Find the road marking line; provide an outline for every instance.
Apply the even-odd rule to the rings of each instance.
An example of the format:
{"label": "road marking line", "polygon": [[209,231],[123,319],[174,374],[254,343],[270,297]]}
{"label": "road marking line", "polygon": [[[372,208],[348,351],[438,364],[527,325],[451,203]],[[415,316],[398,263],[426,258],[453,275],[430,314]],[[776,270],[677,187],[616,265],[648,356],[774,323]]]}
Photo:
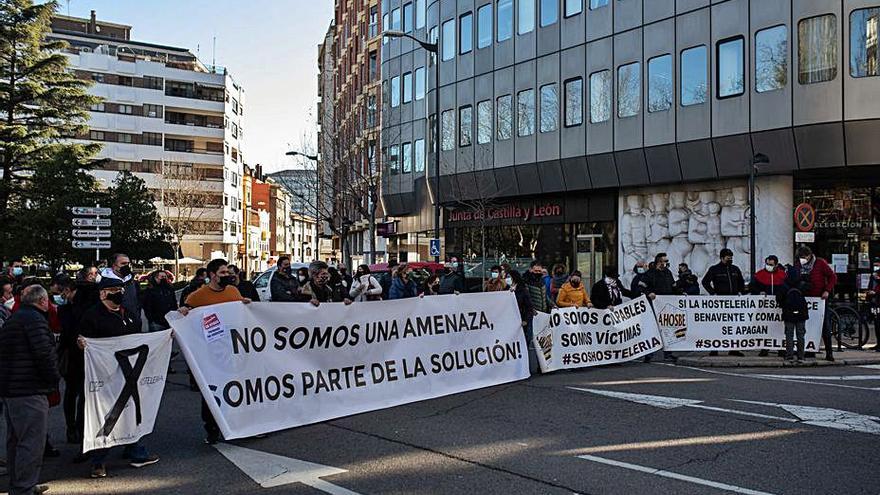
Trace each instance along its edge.
{"label": "road marking line", "polygon": [[759,491],[704,479],[694,477],[663,470],[604,458],[590,455],[580,455],[578,458],[598,463],[622,468],[663,477],[710,487],[722,490],[748,495],[773,495],[768,492]]}
{"label": "road marking line", "polygon": [[722,408],[696,404],[687,406],[688,407],[696,408],[720,412],[725,412],[745,416],[756,417],[765,419],[769,419],[787,422],[799,422],[799,420],[795,419],[749,412]]}
{"label": "road marking line", "polygon": [[668,383],[702,383],[714,381],[716,379],[706,378],[668,378],[658,377],[656,378],[651,378],[628,380],[608,381],[590,382],[586,383],[589,385],[598,386],[630,385]]}
{"label": "road marking line", "polygon": [[880,369],[880,365],[861,365],[858,367],[869,369]]}
{"label": "road marking line", "polygon": [[829,375],[825,376],[821,375],[785,375],[763,374],[758,374],[758,376],[769,378],[780,378],[798,380],[817,380],[840,381],[855,381],[876,380],[880,380],[880,374],[872,375],[853,375],[849,376],[843,375]]}
{"label": "road marking line", "polygon": [[705,373],[727,376],[741,377],[774,381],[780,381],[792,383],[807,384],[843,388],[872,391],[880,391],[880,387],[861,387],[834,383],[830,383],[796,380],[785,378],[771,378],[755,374],[742,374],[712,370],[702,368],[687,366],[682,366],[669,363],[650,363],[655,365],[668,366],[699,371]]}
{"label": "road marking line", "polygon": [[774,429],[774,430],[746,433],[678,438],[618,444],[604,445],[567,450],[555,453],[555,455],[569,456],[639,450],[651,450],[680,447],[687,447],[699,445],[716,445],[728,443],[749,442],[772,439],[806,432],[806,429]]}

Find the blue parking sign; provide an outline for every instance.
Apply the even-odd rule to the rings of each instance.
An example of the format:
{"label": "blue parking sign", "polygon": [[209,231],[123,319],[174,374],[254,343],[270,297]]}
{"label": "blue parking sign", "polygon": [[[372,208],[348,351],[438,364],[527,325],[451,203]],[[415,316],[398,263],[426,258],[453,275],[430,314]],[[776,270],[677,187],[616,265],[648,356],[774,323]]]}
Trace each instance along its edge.
{"label": "blue parking sign", "polygon": [[440,239],[430,239],[430,256],[435,257],[439,257],[441,254],[441,246]]}

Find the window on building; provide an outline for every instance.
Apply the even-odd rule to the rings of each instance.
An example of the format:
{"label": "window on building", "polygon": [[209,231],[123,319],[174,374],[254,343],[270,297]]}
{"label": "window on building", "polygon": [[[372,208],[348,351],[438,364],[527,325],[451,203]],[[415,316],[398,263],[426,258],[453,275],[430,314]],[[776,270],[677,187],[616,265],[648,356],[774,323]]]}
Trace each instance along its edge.
{"label": "window on building", "polygon": [[[430,43],[434,44],[438,43],[438,29],[436,25],[430,28],[428,35],[428,39]],[[433,53],[428,53],[428,65],[432,66],[436,64],[436,60],[437,54]]]}
{"label": "window on building", "polygon": [[[383,32],[386,31],[390,30],[390,18],[389,14],[385,13],[387,14],[383,14]],[[383,40],[382,41],[383,45],[388,43],[389,42],[389,38],[383,36]]]}
{"label": "window on building", "polygon": [[118,85],[122,86],[126,86],[130,87],[133,86],[133,78],[129,76],[118,76],[118,82],[117,80]]}
{"label": "window on building", "polygon": [[517,20],[518,18],[517,33],[520,35],[526,34],[534,30],[535,24],[535,0],[519,0],[518,5]]}
{"label": "window on building", "polygon": [[497,34],[497,41],[500,42],[510,39],[512,37],[513,29],[513,0],[498,0],[497,5],[497,20],[496,24]]}
{"label": "window on building", "polygon": [[368,63],[369,65],[369,80],[372,81],[376,80],[378,73],[378,56],[377,51],[374,50],[369,52],[369,59]]}
{"label": "window on building", "polygon": [[477,25],[478,50],[491,45],[493,37],[493,22],[492,3],[481,6],[477,11]]}
{"label": "window on building", "polygon": [[402,22],[403,22],[402,28],[403,32],[410,33],[413,29],[413,3],[404,3],[403,8]]}
{"label": "window on building", "polygon": [[97,83],[104,83],[105,81],[105,75],[102,73],[92,73],[91,76],[93,81]]}
{"label": "window on building", "polygon": [[590,10],[594,10],[603,7],[607,6],[609,2],[609,0],[590,0]]}
{"label": "window on building", "polygon": [[618,118],[624,118],[638,115],[640,111],[641,95],[641,74],[640,63],[636,62],[618,67],[618,84],[617,88],[618,94]]}
{"label": "window on building", "polygon": [[412,173],[412,144],[408,142],[402,144],[401,148],[402,160],[402,173]]}
{"label": "window on building", "polygon": [[540,86],[540,119],[539,128],[541,132],[551,132],[558,129],[558,119],[559,109],[558,88],[556,83]]}
{"label": "window on building", "polygon": [[392,145],[389,147],[388,166],[392,175],[396,175],[400,172],[399,151],[399,145]]}
{"label": "window on building", "polygon": [[672,57],[668,54],[659,56],[648,59],[648,112],[656,112],[669,110],[672,105],[673,96],[672,75]]}
{"label": "window on building", "polygon": [[98,102],[100,103],[95,103],[91,105],[90,106],[90,110],[96,112],[104,112],[105,110],[105,106],[104,102]]}
{"label": "window on building", "polygon": [[370,8],[369,23],[369,38],[375,37],[378,33],[378,6],[373,6]]}
{"label": "window on building", "polygon": [[470,12],[460,17],[459,41],[460,45],[460,53],[463,54],[470,52],[473,48],[473,16]]}
{"label": "window on building", "polygon": [[612,75],[610,70],[603,70],[590,74],[590,122],[594,124],[608,121],[611,116],[612,84]]}
{"label": "window on building", "polygon": [[705,103],[708,91],[707,78],[707,52],[705,44],[681,51],[680,60],[680,102],[681,106],[689,106]]}
{"label": "window on building", "polygon": [[119,133],[117,136],[117,141],[121,143],[131,144],[133,140],[131,134],[123,133]]}
{"label": "window on building", "polygon": [[472,107],[470,105],[459,108],[459,147],[465,147],[472,145],[473,122]]}
{"label": "window on building", "polygon": [[540,0],[540,26],[543,27],[555,24],[558,20],[558,2],[561,0]]}
{"label": "window on building", "polygon": [[738,96],[743,94],[744,90],[744,38],[741,36],[735,38],[719,41],[716,45],[716,67],[717,97],[719,99]]}
{"label": "window on building", "polygon": [[565,4],[565,17],[570,17],[581,13],[583,8],[583,0],[564,0]]}
{"label": "window on building", "polygon": [[366,125],[367,128],[374,128],[377,124],[377,108],[376,95],[370,94],[367,98]]}
{"label": "window on building", "polygon": [[426,24],[426,0],[416,0],[415,5],[415,28],[418,29],[424,28]]}
{"label": "window on building", "polygon": [[133,106],[131,105],[127,105],[121,104],[119,105],[118,106],[118,113],[123,114],[132,114],[133,112]]}
{"label": "window on building", "polygon": [[564,82],[565,101],[564,106],[564,114],[565,126],[569,127],[581,125],[583,121],[583,82],[581,78],[575,78]]}
{"label": "window on building", "polygon": [[788,75],[788,47],[787,28],[784,24],[755,32],[755,89],[759,93],[781,89],[786,86]]}
{"label": "window on building", "polygon": [[149,132],[143,132],[142,135],[142,144],[147,145],[158,146],[162,146],[162,134]]}
{"label": "window on building", "polygon": [[161,105],[151,104],[144,104],[143,109],[144,116],[152,118],[163,118],[163,108]]}
{"label": "window on building", "polygon": [[414,143],[414,172],[419,173],[424,172],[425,168],[425,139],[417,139]]}
{"label": "window on building", "polygon": [[401,8],[396,8],[391,11],[391,29],[395,31],[400,31],[402,26],[401,25]]}
{"label": "window on building", "polygon": [[415,100],[422,100],[425,96],[426,92],[426,88],[425,67],[420,67],[415,70],[414,84],[415,86]]}
{"label": "window on building", "polygon": [[413,90],[412,85],[412,73],[408,72],[403,74],[402,78],[403,84],[402,83],[403,95],[403,103],[408,103],[412,101]]}
{"label": "window on building", "polygon": [[441,31],[442,29],[441,36],[442,41],[441,50],[441,60],[446,61],[451,60],[455,54],[455,20],[448,20],[442,24]]}
{"label": "window on building", "polygon": [[513,123],[512,102],[512,95],[504,95],[496,99],[496,117],[497,141],[509,140],[512,136]]}
{"label": "window on building", "polygon": [[837,24],[835,15],[824,15],[802,20],[798,24],[798,80],[800,84],[811,84],[834,80],[837,73]]}
{"label": "window on building", "polygon": [[164,82],[163,78],[159,77],[149,76],[143,76],[143,87],[147,89],[164,90]]}
{"label": "window on building", "polygon": [[105,135],[103,131],[97,131],[91,130],[89,133],[89,138],[90,140],[99,141],[104,141],[105,139]]}
{"label": "window on building", "polygon": [[870,77],[880,75],[880,68],[878,50],[878,44],[880,40],[880,7],[853,10],[850,16],[850,73],[852,77]]}
{"label": "window on building", "polygon": [[441,113],[441,151],[447,151],[455,149],[455,115],[453,110],[446,110]]}
{"label": "window on building", "polygon": [[535,131],[535,101],[534,90],[529,89],[517,92],[517,136],[522,137],[533,135]]}
{"label": "window on building", "polygon": [[478,102],[477,107],[477,144],[486,144],[491,141],[492,131],[492,107],[490,99]]}
{"label": "window on building", "polygon": [[391,107],[398,107],[400,104],[400,92],[401,94],[400,85],[400,76],[394,76],[391,80],[390,91],[390,95]]}

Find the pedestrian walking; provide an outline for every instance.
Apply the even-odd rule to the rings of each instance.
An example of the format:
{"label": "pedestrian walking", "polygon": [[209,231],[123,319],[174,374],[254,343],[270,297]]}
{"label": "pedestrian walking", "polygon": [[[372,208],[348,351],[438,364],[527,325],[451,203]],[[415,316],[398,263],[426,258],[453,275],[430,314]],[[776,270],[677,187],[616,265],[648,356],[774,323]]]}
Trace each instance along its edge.
{"label": "pedestrian walking", "polygon": [[[78,347],[84,351],[86,344],[85,338],[91,338],[95,339],[116,337],[133,334],[140,333],[142,327],[130,314],[125,305],[128,283],[117,277],[103,276],[98,286],[100,302],[86,311],[83,315],[80,324],[80,335],[78,339]],[[153,464],[159,461],[158,457],[149,453],[139,441],[125,446],[123,457],[130,460],[130,467],[140,468]],[[105,478],[107,474],[105,462],[111,449],[97,449],[91,452],[91,478]]]}
{"label": "pedestrian walking", "polygon": [[837,276],[826,260],[817,257],[808,246],[800,246],[797,251],[798,260],[797,265],[800,275],[809,284],[803,292],[806,297],[819,297],[825,301],[825,311],[822,334],[823,344],[826,353],[825,360],[834,362],[832,343],[829,299],[837,283]]}
{"label": "pedestrian walking", "polygon": [[293,274],[289,257],[283,256],[278,259],[276,272],[271,278],[270,286],[271,302],[294,302],[298,301],[300,288],[300,284]]}
{"label": "pedestrian walking", "polygon": [[[230,273],[226,259],[215,259],[208,263],[206,270],[209,282],[188,296],[184,304],[177,310],[185,317],[191,309],[228,302],[241,302],[248,305],[252,300],[242,297],[235,285],[235,277]],[[206,433],[205,444],[214,445],[219,441],[221,433],[215,419],[203,397],[201,397],[201,415]]]}
{"label": "pedestrian walking", "polygon": [[148,275],[148,287],[143,292],[142,302],[144,313],[148,322],[148,328],[150,332],[156,332],[171,328],[165,317],[166,314],[177,309],[178,305],[168,274],[165,270],[157,270]]}
{"label": "pedestrian walking", "polygon": [[[797,338],[797,348],[796,363],[803,364],[805,356],[805,323],[809,318],[808,306],[804,294],[809,282],[802,274],[799,267],[792,267],[787,271],[779,270],[787,275],[782,284],[776,284],[774,292],[778,303],[782,309],[782,317],[785,329],[785,361],[795,361],[794,348],[794,338]],[[776,272],[775,268],[772,272]]]}
{"label": "pedestrian walking", "polygon": [[403,299],[407,298],[418,297],[418,292],[415,282],[411,279],[411,270],[406,262],[396,268],[391,287],[389,290],[389,300]]}
{"label": "pedestrian walking", "polygon": [[260,302],[259,294],[253,282],[246,280],[245,274],[235,265],[229,265],[230,272],[235,278],[235,285],[242,297],[250,299],[253,302]]}
{"label": "pedestrian walking", "polygon": [[568,279],[559,289],[557,300],[557,306],[561,308],[571,307],[578,308],[585,307],[590,308],[592,305],[590,298],[582,282],[582,274],[578,271],[574,271],[568,278]]}
{"label": "pedestrian walking", "polygon": [[[708,269],[702,280],[702,285],[707,292],[711,295],[720,296],[726,296],[741,295],[745,290],[744,278],[741,271],[737,266],[733,264],[733,253],[731,249],[724,248],[719,252],[720,262]],[[744,356],[742,352],[738,351],[730,351],[727,355],[739,357]],[[718,356],[718,351],[710,351],[709,356]]]}
{"label": "pedestrian walking", "polygon": [[377,301],[382,300],[382,287],[377,279],[372,276],[368,265],[363,264],[358,267],[354,278],[352,282],[352,287],[349,294],[350,299],[356,302],[371,301]]}
{"label": "pedestrian walking", "polygon": [[500,265],[495,265],[491,267],[489,276],[484,283],[484,292],[490,292],[503,291],[508,289],[508,285],[505,281],[505,271]]}
{"label": "pedestrian walking", "polygon": [[101,271],[102,280],[106,278],[111,278],[119,280],[123,282],[124,292],[123,306],[131,319],[140,327],[141,323],[141,314],[140,291],[138,283],[133,276],[130,259],[125,253],[118,253],[111,255],[108,259],[108,267]]}
{"label": "pedestrian walking", "polygon": [[21,293],[21,309],[13,314],[0,330],[0,401],[5,409],[7,433],[6,446],[10,495],[40,494],[48,490],[47,486],[38,484],[47,432],[49,406],[48,395],[57,391],[60,378],[53,336],[49,328],[47,316],[49,304],[49,296],[45,289],[37,284],[23,289]]}
{"label": "pedestrian walking", "polygon": [[640,294],[625,288],[619,279],[619,275],[616,268],[610,265],[603,268],[603,278],[594,284],[591,291],[591,301],[594,307],[598,309],[610,309],[623,303],[623,297],[632,298],[637,298]]}

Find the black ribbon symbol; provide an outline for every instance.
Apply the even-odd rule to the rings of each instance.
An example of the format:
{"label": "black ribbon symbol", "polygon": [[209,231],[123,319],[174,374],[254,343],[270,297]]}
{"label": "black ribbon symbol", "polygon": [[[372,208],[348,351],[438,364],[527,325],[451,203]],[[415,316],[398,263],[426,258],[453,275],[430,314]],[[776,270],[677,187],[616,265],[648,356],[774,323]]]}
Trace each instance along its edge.
{"label": "black ribbon symbol", "polygon": [[[149,346],[145,344],[132,349],[117,351],[114,355],[120,366],[125,380],[124,386],[112,408],[106,415],[104,424],[96,437],[109,436],[119,419],[129,399],[133,400],[135,408],[136,424],[140,425],[142,420],[141,407],[138,386],[138,381],[147,361],[149,350]],[[138,354],[133,367],[129,360],[129,356]]]}

